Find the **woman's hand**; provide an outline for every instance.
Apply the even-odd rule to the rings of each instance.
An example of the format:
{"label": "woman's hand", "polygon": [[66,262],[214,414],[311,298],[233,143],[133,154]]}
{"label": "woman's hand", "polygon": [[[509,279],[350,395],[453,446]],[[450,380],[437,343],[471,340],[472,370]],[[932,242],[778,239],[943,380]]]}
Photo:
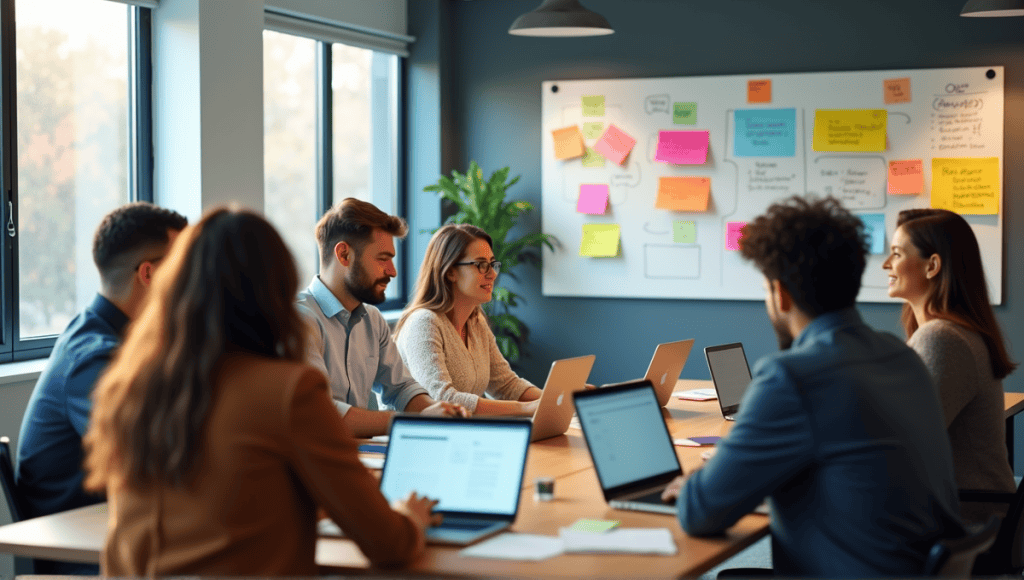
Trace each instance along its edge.
{"label": "woman's hand", "polygon": [[410,493],[408,497],[403,500],[396,500],[392,502],[392,508],[396,511],[404,514],[410,517],[420,528],[425,530],[427,528],[440,523],[442,518],[441,514],[433,514],[432,511],[437,504],[439,500],[433,500],[423,496],[419,496],[415,491]]}

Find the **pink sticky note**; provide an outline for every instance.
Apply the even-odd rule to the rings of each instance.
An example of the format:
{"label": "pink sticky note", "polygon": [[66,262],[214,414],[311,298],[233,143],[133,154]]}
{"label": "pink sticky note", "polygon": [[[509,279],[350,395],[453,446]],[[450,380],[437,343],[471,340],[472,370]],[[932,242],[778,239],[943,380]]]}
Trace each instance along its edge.
{"label": "pink sticky note", "polygon": [[594,149],[607,159],[612,161],[617,164],[622,165],[628,155],[635,144],[636,140],[624,132],[613,124],[609,124],[609,126],[595,144]]}
{"label": "pink sticky note", "polygon": [[709,131],[659,131],[659,138],[655,157],[656,161],[675,164],[702,164],[706,162],[709,144]]}
{"label": "pink sticky note", "polygon": [[746,222],[727,222],[726,242],[725,244],[726,250],[736,251],[740,250],[740,240],[742,236],[742,229],[746,224]]}
{"label": "pink sticky note", "polygon": [[889,163],[888,182],[888,193],[899,195],[913,195],[922,193],[924,188],[923,173],[923,166],[921,158],[911,160],[894,160]]}
{"label": "pink sticky note", "polygon": [[580,192],[576,212],[597,215],[602,215],[606,212],[609,196],[609,186],[606,184],[584,184],[580,186]]}

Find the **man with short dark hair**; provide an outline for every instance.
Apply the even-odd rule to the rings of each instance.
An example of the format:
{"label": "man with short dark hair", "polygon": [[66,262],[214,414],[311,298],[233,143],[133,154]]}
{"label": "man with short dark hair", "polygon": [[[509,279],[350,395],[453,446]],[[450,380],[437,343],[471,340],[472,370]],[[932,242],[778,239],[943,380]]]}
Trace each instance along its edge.
{"label": "man with short dark hair", "polygon": [[921,573],[929,548],[940,536],[962,533],[950,448],[937,393],[922,362],[903,341],[865,326],[854,306],[866,262],[867,249],[862,222],[832,198],[811,201],[796,197],[772,206],[744,228],[740,244],[743,257],[752,260],[765,277],[767,311],[782,351],[758,361],[731,433],[719,442],[716,454],[700,469],[676,480],[665,492],[666,501],[678,495],[678,516],[684,530],[697,536],[725,531],[767,497],[772,511],[773,566],[779,576],[842,577],[913,576]]}
{"label": "man with short dark hair", "polygon": [[[23,419],[18,444],[16,479],[29,518],[51,514],[104,501],[102,497],[87,495],[82,488],[82,437],[86,430],[91,409],[91,393],[100,374],[111,360],[112,352],[121,343],[126,325],[138,315],[158,264],[167,253],[174,238],[187,224],[186,218],[173,211],[143,202],[122,206],[104,217],[95,234],[93,245],[93,258],[100,274],[101,288],[91,304],[73,318],[56,342],[46,365],[35,386]],[[35,572],[41,574],[72,573],[98,573],[97,567],[37,560]]]}
{"label": "man with short dark hair", "polygon": [[386,408],[432,415],[467,415],[466,411],[461,405],[433,400],[408,372],[391,337],[390,327],[375,305],[384,302],[386,286],[397,273],[393,261],[395,254],[394,237],[404,237],[408,229],[403,219],[387,214],[368,202],[349,197],[326,213],[315,226],[322,271],[299,296],[299,309],[309,320],[314,331],[309,342],[308,363],[323,371],[328,378],[335,404],[357,438],[386,434],[392,413],[378,408],[376,390]]}

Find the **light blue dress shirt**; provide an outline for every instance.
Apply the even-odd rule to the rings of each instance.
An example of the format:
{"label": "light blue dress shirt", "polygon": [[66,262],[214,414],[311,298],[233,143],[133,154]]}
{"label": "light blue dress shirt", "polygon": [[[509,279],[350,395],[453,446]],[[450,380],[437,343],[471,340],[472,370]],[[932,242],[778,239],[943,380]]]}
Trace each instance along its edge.
{"label": "light blue dress shirt", "polygon": [[404,364],[391,336],[390,327],[378,309],[370,305],[361,304],[350,313],[317,276],[312,281],[307,289],[299,293],[298,309],[312,324],[315,330],[307,349],[307,362],[326,374],[337,409],[344,415],[353,407],[371,410],[385,409],[403,411],[414,397],[421,394],[428,395],[427,391],[413,379]]}

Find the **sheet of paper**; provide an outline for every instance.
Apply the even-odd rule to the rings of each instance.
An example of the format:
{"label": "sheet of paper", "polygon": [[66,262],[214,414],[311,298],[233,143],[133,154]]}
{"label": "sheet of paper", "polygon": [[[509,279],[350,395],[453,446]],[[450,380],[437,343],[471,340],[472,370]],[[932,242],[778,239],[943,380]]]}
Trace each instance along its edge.
{"label": "sheet of paper", "polygon": [[582,236],[579,255],[593,257],[613,257],[618,255],[620,235],[620,226],[616,224],[583,224],[582,229]]}
{"label": "sheet of paper", "polygon": [[673,124],[679,124],[692,125],[696,124],[697,116],[697,102],[673,102]]}
{"label": "sheet of paper", "polygon": [[696,223],[693,221],[673,221],[673,243],[696,243]]}
{"label": "sheet of paper", "polygon": [[384,468],[385,456],[381,455],[360,455],[359,459],[364,466],[368,469],[373,469],[380,470]]}
{"label": "sheet of paper", "polygon": [[874,214],[858,214],[858,217],[865,223],[865,232],[869,241],[870,253],[876,255],[886,254],[885,232],[885,214],[876,213]]}
{"label": "sheet of paper", "polygon": [[605,115],[605,96],[601,95],[594,95],[592,96],[582,96],[582,101],[583,117],[600,117]]}
{"label": "sheet of paper", "polygon": [[889,162],[888,175],[887,181],[889,194],[898,195],[914,195],[922,193],[924,189],[923,164],[921,159],[914,159],[910,160],[895,160]]}
{"label": "sheet of paper", "polygon": [[582,166],[585,168],[603,168],[605,164],[605,160],[603,156],[591,147],[587,147],[582,161]]}
{"label": "sheet of paper", "polygon": [[654,208],[675,211],[702,212],[707,210],[710,193],[710,177],[660,177],[655,206]]}
{"label": "sheet of paper", "polygon": [[747,98],[747,103],[770,103],[772,99],[772,81],[769,79],[761,79],[759,80],[752,80],[748,81]]}
{"label": "sheet of paper", "polygon": [[554,139],[555,153],[556,158],[562,160],[584,156],[584,142],[578,126],[574,125],[569,127],[554,130],[552,133]]}
{"label": "sheet of paper", "polygon": [[714,388],[703,388],[701,389],[694,389],[674,392],[673,395],[682,400],[705,401],[717,399],[717,394]]}
{"label": "sheet of paper", "polygon": [[606,184],[582,184],[580,187],[580,192],[577,205],[577,212],[582,213],[596,215],[601,215],[606,212],[609,196],[609,186]]}
{"label": "sheet of paper", "polygon": [[742,236],[742,229],[746,224],[746,222],[727,222],[726,226],[726,242],[725,244],[726,250],[735,251],[740,251],[740,240]]}
{"label": "sheet of paper", "polygon": [[746,109],[736,110],[734,114],[734,154],[739,157],[794,157],[796,149],[796,109]]}
{"label": "sheet of paper", "polygon": [[845,109],[841,110],[816,110],[813,131],[813,151],[859,152],[884,151],[886,147],[887,111],[883,109]]}
{"label": "sheet of paper", "polygon": [[911,81],[909,77],[902,77],[904,78],[888,79],[883,81],[884,100],[885,104],[898,104],[911,102]]}
{"label": "sheet of paper", "polygon": [[619,165],[623,164],[636,142],[636,140],[613,124],[609,124],[609,126],[595,144],[594,149],[606,158]]}
{"label": "sheet of paper", "polygon": [[512,560],[543,560],[558,555],[562,553],[562,540],[557,537],[529,534],[506,532],[464,549],[460,551],[460,556],[467,557]]}
{"label": "sheet of paper", "polygon": [[709,144],[709,131],[664,131],[659,131],[659,137],[656,150],[655,161],[676,164],[704,164],[707,159]]}
{"label": "sheet of paper", "polygon": [[582,132],[585,139],[598,139],[601,135],[604,129],[604,124],[601,122],[583,122]]}
{"label": "sheet of paper", "polygon": [[573,523],[568,529],[575,531],[592,532],[604,532],[614,528],[620,524],[620,520],[602,520],[582,518]]}
{"label": "sheet of paper", "polygon": [[932,158],[931,207],[945,209],[965,215],[998,215],[1001,194],[999,160],[996,156],[988,158]]}
{"label": "sheet of paper", "polygon": [[626,553],[672,555],[677,554],[677,548],[671,533],[667,528],[619,528],[601,533],[573,531],[567,528],[562,528],[559,534],[563,544],[564,553]]}

